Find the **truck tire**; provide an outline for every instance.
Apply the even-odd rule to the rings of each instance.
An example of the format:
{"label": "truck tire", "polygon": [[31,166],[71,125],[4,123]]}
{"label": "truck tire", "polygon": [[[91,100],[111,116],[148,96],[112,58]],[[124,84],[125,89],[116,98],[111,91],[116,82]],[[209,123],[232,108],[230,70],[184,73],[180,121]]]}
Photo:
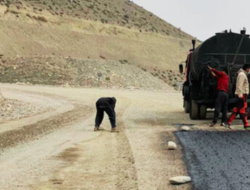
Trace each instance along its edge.
{"label": "truck tire", "polygon": [[199,110],[197,102],[195,100],[191,100],[190,105],[190,111],[189,116],[190,114],[190,119],[195,120],[198,118],[198,114]]}
{"label": "truck tire", "polygon": [[190,102],[185,100],[184,103],[184,107],[185,113],[189,113],[190,109]]}
{"label": "truck tire", "polygon": [[201,105],[203,106],[200,106],[199,113],[199,119],[206,119],[207,111],[207,107],[205,105]]}

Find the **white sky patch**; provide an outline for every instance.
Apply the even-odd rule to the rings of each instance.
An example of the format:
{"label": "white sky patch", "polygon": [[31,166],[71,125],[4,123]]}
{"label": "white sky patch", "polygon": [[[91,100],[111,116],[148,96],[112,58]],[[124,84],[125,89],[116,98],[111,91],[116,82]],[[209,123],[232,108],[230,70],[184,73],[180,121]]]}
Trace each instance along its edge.
{"label": "white sky patch", "polygon": [[177,27],[195,37],[203,41],[212,36],[217,32],[220,32],[226,29],[232,29],[233,32],[239,33],[242,28],[246,27],[250,34],[250,0],[188,0],[133,0],[133,2],[139,5],[163,19],[167,22]]}

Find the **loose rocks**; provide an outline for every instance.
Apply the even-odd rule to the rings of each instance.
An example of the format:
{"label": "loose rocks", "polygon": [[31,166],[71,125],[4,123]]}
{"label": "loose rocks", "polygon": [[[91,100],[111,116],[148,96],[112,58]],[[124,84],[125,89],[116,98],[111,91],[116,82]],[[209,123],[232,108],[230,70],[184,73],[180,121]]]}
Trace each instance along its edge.
{"label": "loose rocks", "polygon": [[48,111],[46,107],[42,106],[34,105],[35,104],[26,103],[15,100],[5,99],[5,100],[2,104],[0,101],[0,122],[5,121],[13,120],[22,118],[37,114],[42,113],[46,110],[47,111]]}
{"label": "loose rocks", "polygon": [[181,131],[190,131],[190,127],[188,126],[182,126],[181,129]]}
{"label": "loose rocks", "polygon": [[175,150],[177,147],[176,143],[172,141],[169,141],[168,144],[168,150]]}
{"label": "loose rocks", "polygon": [[170,178],[170,180],[169,180],[171,184],[183,184],[191,182],[191,178],[188,176],[178,176],[176,177]]}

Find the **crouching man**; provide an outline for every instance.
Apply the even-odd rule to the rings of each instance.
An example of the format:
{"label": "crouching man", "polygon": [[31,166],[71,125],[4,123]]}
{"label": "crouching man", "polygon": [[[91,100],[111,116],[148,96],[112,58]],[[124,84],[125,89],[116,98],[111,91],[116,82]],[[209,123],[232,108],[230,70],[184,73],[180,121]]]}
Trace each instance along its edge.
{"label": "crouching man", "polygon": [[101,129],[99,128],[103,120],[104,114],[105,111],[109,117],[110,122],[112,127],[111,132],[120,132],[117,130],[116,121],[116,115],[115,110],[116,100],[113,96],[112,98],[109,97],[105,98],[100,98],[96,103],[97,115],[96,113],[95,126],[94,131],[98,131]]}
{"label": "crouching man", "polygon": [[249,93],[249,84],[247,75],[249,74],[250,70],[250,64],[245,64],[242,69],[239,70],[236,85],[236,90],[235,94],[237,98],[236,108],[234,109],[232,114],[228,121],[228,123],[229,129],[232,122],[237,115],[240,114],[242,120],[244,125],[244,128],[249,131],[250,127],[247,118],[247,108],[248,106],[247,101],[247,97]]}

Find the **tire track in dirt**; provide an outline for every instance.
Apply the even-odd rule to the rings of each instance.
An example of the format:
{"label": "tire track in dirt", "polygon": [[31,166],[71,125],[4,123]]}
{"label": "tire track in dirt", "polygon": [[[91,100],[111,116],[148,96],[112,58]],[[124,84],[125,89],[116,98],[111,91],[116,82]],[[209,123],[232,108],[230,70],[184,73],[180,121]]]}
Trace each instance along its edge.
{"label": "tire track in dirt", "polygon": [[176,129],[176,128],[170,124],[182,119],[183,122],[183,116],[182,112],[176,112],[176,104],[172,102],[177,102],[176,94],[169,94],[165,97],[150,96],[149,94],[145,95],[143,98],[134,96],[131,107],[125,111],[124,121],[127,128],[126,132],[131,144],[132,149],[134,156],[136,169],[137,171],[138,185],[140,190],[148,189],[161,190],[191,190],[190,184],[186,184],[181,186],[174,186],[169,183],[169,178],[181,175],[187,175],[187,169],[184,162],[181,160],[182,154],[181,148],[179,147],[174,151],[169,151],[167,147],[168,141],[175,140],[173,133]]}
{"label": "tire track in dirt", "polygon": [[[117,113],[117,123],[120,133],[110,133],[110,125],[107,119],[105,119],[102,126],[106,130],[98,132],[93,132],[94,110],[91,109],[93,103],[99,96],[110,95],[110,92],[91,89],[55,89],[46,87],[40,88],[35,88],[30,91],[38,91],[40,95],[56,97],[76,107],[73,110],[60,115],[55,115],[38,122],[41,126],[43,121],[56,128],[43,133],[39,134],[27,139],[31,142],[6,150],[2,156],[2,160],[1,164],[6,165],[1,176],[4,189],[9,189],[17,184],[20,190],[47,190],[80,189],[96,190],[100,189],[111,190],[117,189],[122,190],[155,189],[159,190],[168,189],[183,189],[183,186],[175,187],[168,185],[168,176],[176,173],[183,174],[180,150],[173,155],[164,156],[166,154],[173,154],[166,150],[166,142],[173,134],[164,134],[170,132],[168,124],[164,124],[165,120],[160,120],[168,114],[165,110],[163,102],[159,101],[148,103],[148,99],[164,100],[165,94],[159,96],[151,93],[146,96],[142,96],[146,92],[140,93],[132,93],[120,91],[114,93],[119,102],[116,109]],[[75,110],[77,115],[75,122],[73,116],[67,120],[71,120],[69,126],[63,128],[64,122],[60,120],[56,120],[57,116],[63,119],[64,114],[68,113],[73,114]],[[152,124],[148,121],[141,123],[137,123],[138,119],[144,119],[149,117],[158,122]],[[171,111],[173,118],[179,119],[180,117]],[[37,172],[31,180],[30,174],[37,171]],[[77,117],[81,117],[81,121],[77,122]],[[85,105],[90,107],[81,106],[81,102]],[[154,105],[161,105],[161,109]],[[34,163],[32,167],[29,167],[30,163]],[[90,110],[86,112],[85,108]],[[16,162],[19,166],[16,168]],[[165,160],[169,158],[169,162]],[[42,93],[47,92],[51,94]]]}
{"label": "tire track in dirt", "polygon": [[135,160],[130,143],[128,138],[126,134],[126,126],[124,126],[124,123],[121,118],[124,113],[126,109],[122,111],[118,117],[119,118],[117,124],[119,126],[120,133],[116,137],[117,141],[118,159],[118,181],[116,185],[118,190],[123,190],[127,189],[134,190],[138,190],[138,182],[137,173],[135,165]]}
{"label": "tire track in dirt", "polygon": [[[93,109],[87,106],[81,105],[74,102],[71,99],[47,93],[34,92],[25,90],[15,89],[15,93],[23,93],[31,95],[35,95],[43,97],[48,97],[53,99],[59,102],[63,99],[64,104],[70,105],[74,107],[73,109],[62,113],[58,113],[58,115],[52,115],[45,119],[39,120],[35,123],[29,124],[16,129],[0,133],[0,149],[2,150],[8,148],[13,147],[21,143],[27,142],[41,137],[54,131],[58,129],[62,128],[75,122],[82,118],[88,114],[92,113]],[[9,88],[5,88],[9,90],[8,91],[13,93],[13,89]]]}
{"label": "tire track in dirt", "polygon": [[[31,92],[23,90],[19,90],[13,91],[12,89],[8,89],[9,93],[17,94],[18,93],[38,95],[41,98],[45,100],[49,97],[56,102],[52,104],[53,110],[55,107],[55,113],[49,111],[46,118],[41,119],[34,123],[27,122],[26,124],[22,122],[19,126],[14,129],[10,128],[0,134],[1,165],[2,164],[0,175],[1,175],[0,185],[1,183],[1,189],[17,189],[27,190],[30,182],[38,178],[41,174],[54,169],[54,162],[49,160],[46,162],[47,158],[59,151],[65,149],[62,147],[70,147],[74,142],[78,142],[81,137],[80,133],[78,131],[82,131],[82,126],[85,125],[84,120],[90,117],[93,113],[93,108],[79,103],[72,99],[66,97],[50,94],[38,92]],[[26,101],[27,97],[21,95],[18,99]],[[58,113],[57,110],[64,107],[68,107],[62,112]],[[39,119],[40,116],[36,117]]]}
{"label": "tire track in dirt", "polygon": [[[73,109],[62,113],[58,115],[54,115],[45,119],[39,121],[35,123],[23,126],[19,128],[0,133],[0,149],[3,150],[7,148],[13,147],[21,143],[27,142],[32,140],[36,138],[39,138],[54,131],[62,128],[78,121],[84,117],[89,117],[85,115],[91,115],[93,108],[83,105],[77,103],[68,98],[60,96],[47,93],[35,92],[24,90],[15,89],[15,93],[26,93],[32,95],[48,97],[60,102],[62,100],[69,105],[75,106]],[[5,88],[9,91],[13,93],[13,89],[9,88]]]}
{"label": "tire track in dirt", "polygon": [[75,105],[75,109],[71,111],[63,113],[63,114],[51,117],[45,120],[40,121],[34,124],[28,125],[18,129],[10,131],[5,132],[0,134],[0,148],[1,150],[15,146],[21,143],[23,143],[33,139],[42,135],[45,135],[51,132],[64,127],[71,124],[71,123],[75,122],[83,117],[92,112],[93,109],[89,107],[79,105]]}
{"label": "tire track in dirt", "polygon": [[124,112],[127,108],[126,106],[117,110],[117,125],[120,131],[119,133],[111,133],[107,128],[109,125],[108,121],[104,121],[102,126],[105,130],[98,132],[89,132],[91,133],[98,134],[98,136],[90,141],[85,141],[85,140],[71,148],[65,150],[55,157],[56,160],[62,161],[65,163],[64,167],[58,168],[56,172],[52,174],[50,178],[46,181],[41,181],[33,185],[31,189],[42,190],[58,190],[76,188],[88,189],[127,190],[127,189],[134,190],[138,190],[137,173],[133,154],[129,140],[126,134],[126,126],[124,126],[122,119]]}

